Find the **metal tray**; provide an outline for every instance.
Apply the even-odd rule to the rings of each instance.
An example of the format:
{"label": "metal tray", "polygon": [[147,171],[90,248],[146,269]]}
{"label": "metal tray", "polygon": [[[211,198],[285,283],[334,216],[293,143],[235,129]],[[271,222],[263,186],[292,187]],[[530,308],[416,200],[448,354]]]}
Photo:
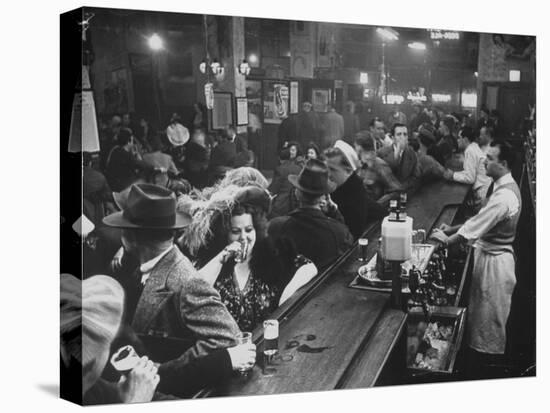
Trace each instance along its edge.
{"label": "metal tray", "polygon": [[[377,277],[376,266],[377,254],[374,254],[370,261],[365,265],[359,267],[356,276],[348,286],[352,288],[373,290],[376,291],[390,292],[392,283],[391,280],[383,280]],[[422,273],[426,268],[428,263],[434,251],[435,246],[430,244],[412,244],[412,248],[411,259],[406,261],[401,264],[402,272],[401,278],[407,280],[409,271],[414,264]]]}

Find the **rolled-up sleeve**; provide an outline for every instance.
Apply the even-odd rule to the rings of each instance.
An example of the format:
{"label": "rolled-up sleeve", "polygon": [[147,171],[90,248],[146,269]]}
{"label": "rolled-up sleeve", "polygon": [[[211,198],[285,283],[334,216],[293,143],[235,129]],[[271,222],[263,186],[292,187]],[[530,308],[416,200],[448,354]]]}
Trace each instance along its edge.
{"label": "rolled-up sleeve", "polygon": [[474,151],[469,148],[465,151],[465,158],[462,171],[454,172],[453,176],[453,180],[459,182],[468,184],[472,184],[475,182],[476,178],[478,160],[475,155]]}
{"label": "rolled-up sleeve", "polygon": [[488,232],[491,228],[508,214],[508,205],[507,200],[503,194],[497,193],[490,197],[488,203],[474,216],[466,221],[462,227],[458,231],[457,233],[469,241],[475,241]]}

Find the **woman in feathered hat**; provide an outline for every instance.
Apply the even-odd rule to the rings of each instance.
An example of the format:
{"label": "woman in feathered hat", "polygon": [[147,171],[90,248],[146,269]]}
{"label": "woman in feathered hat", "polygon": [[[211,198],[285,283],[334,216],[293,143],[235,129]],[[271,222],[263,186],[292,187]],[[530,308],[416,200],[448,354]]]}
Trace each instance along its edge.
{"label": "woman in feathered hat", "polygon": [[185,205],[179,204],[193,216],[193,221],[181,239],[191,253],[198,257],[199,274],[219,291],[222,300],[237,322],[242,331],[250,331],[265,319],[298,289],[312,279],[317,273],[317,269],[313,263],[303,256],[297,255],[293,245],[289,240],[283,239],[274,243],[266,234],[267,221],[266,217],[270,204],[270,195],[266,190],[257,186],[240,187],[228,186],[213,194],[209,200],[200,202],[188,200]]}

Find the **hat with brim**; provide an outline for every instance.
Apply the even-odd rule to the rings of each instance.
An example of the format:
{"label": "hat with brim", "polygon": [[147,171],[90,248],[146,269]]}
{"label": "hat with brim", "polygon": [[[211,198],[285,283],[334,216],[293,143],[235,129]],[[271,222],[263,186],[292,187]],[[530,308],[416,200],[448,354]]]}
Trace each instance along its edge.
{"label": "hat with brim", "polygon": [[177,123],[172,124],[167,127],[166,132],[168,139],[172,145],[176,146],[180,146],[185,144],[189,139],[190,135],[188,129],[179,123],[175,122]]}
{"label": "hat with brim", "polygon": [[336,184],[330,181],[328,175],[328,168],[324,162],[317,159],[309,159],[299,175],[289,175],[288,178],[289,182],[295,187],[306,193],[317,195],[327,194],[333,192],[336,188]]}
{"label": "hat with brim", "polygon": [[130,187],[131,188],[125,201],[119,202],[124,207],[122,211],[111,214],[103,219],[104,224],[111,227],[133,229],[177,229],[185,227],[192,221],[191,217],[185,213],[176,210],[176,198],[174,193],[166,188],[151,184],[135,184]]}

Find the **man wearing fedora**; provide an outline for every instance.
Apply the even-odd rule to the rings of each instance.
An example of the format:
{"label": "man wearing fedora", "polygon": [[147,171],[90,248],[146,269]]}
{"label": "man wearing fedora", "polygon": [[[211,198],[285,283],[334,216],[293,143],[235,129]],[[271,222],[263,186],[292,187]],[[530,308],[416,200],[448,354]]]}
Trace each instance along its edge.
{"label": "man wearing fedora", "polygon": [[270,221],[268,228],[268,235],[274,239],[287,238],[294,243],[298,253],[308,258],[321,270],[325,268],[335,259],[352,246],[353,238],[345,224],[335,219],[328,217],[322,210],[323,205],[327,200],[327,195],[336,190],[336,185],[329,180],[329,172],[325,163],[316,159],[309,159],[299,175],[289,175],[288,179],[295,189],[299,207],[285,216],[277,217]]}
{"label": "man wearing fedora", "polygon": [[121,281],[127,296],[125,312],[126,320],[145,343],[158,343],[160,348],[148,349],[155,360],[163,361],[158,370],[162,380],[163,373],[172,375],[188,362],[206,355],[217,349],[235,345],[235,336],[239,331],[236,323],[221,301],[218,292],[198,277],[196,271],[190,262],[173,243],[175,230],[186,227],[192,220],[189,216],[176,210],[176,197],[170,190],[151,184],[135,184],[131,188],[123,205],[123,210],[105,217],[104,224],[122,229],[122,243],[126,252],[135,256],[139,261],[139,269],[133,276]]}

